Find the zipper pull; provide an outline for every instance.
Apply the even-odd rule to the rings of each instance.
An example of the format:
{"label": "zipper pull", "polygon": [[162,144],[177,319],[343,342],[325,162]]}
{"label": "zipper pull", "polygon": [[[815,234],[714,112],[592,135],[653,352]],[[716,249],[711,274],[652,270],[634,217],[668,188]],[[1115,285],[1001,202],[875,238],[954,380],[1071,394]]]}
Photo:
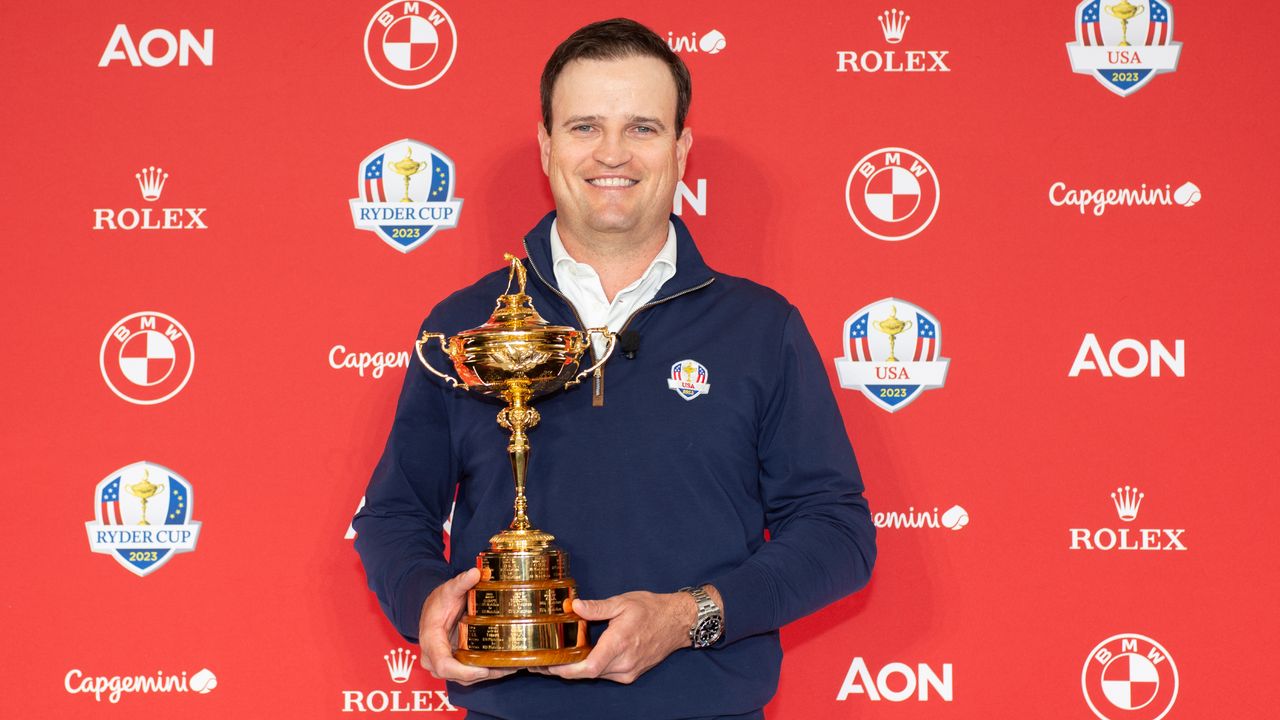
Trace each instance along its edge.
{"label": "zipper pull", "polygon": [[592,407],[602,407],[604,404],[604,392],[603,369],[598,367],[593,373],[592,388],[593,386]]}

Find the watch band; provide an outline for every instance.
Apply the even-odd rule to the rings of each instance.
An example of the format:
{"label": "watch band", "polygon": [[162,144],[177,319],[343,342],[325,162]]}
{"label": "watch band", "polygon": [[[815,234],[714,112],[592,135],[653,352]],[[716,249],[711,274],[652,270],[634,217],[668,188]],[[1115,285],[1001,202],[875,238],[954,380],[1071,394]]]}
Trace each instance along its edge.
{"label": "watch band", "polygon": [[719,640],[723,632],[723,614],[722,610],[706,591],[703,586],[681,588],[681,592],[687,592],[695,599],[698,614],[688,633],[690,640],[690,646],[694,648],[704,648],[709,647]]}

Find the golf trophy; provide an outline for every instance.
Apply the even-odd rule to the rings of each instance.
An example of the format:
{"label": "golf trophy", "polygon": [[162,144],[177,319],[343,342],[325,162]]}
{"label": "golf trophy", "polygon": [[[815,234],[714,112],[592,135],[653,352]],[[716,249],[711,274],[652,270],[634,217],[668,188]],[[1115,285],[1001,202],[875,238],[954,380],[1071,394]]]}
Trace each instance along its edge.
{"label": "golf trophy", "polygon": [[[510,432],[508,451],[515,482],[514,518],[507,529],[490,538],[489,549],[477,555],[481,581],[468,593],[466,614],[458,624],[458,646],[453,655],[464,664],[487,667],[549,666],[579,661],[590,653],[585,621],[570,610],[577,586],[568,573],[568,553],[551,544],[555,536],[535,528],[527,517],[526,474],[530,449],[527,432],[539,422],[539,412],[528,404],[536,398],[576,384],[605,363],[615,347],[615,335],[604,327],[580,331],[572,327],[551,325],[536,312],[526,290],[526,271],[520,259],[506,253],[511,268],[506,291],[497,298],[495,310],[486,323],[448,338],[442,333],[424,332],[416,344],[416,354],[424,366],[451,386],[506,401],[496,421]],[[440,342],[442,352],[452,361],[457,377],[435,370],[425,357],[424,348],[433,337]],[[595,365],[578,373],[579,361],[595,333],[607,339],[607,347]],[[513,280],[519,291],[511,293]]]}

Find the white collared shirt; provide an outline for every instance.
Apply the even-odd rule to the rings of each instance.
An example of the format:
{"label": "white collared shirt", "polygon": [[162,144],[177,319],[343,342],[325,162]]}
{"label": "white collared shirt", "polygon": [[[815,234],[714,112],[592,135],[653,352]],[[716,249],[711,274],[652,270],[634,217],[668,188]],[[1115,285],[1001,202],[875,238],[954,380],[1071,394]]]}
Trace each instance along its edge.
{"label": "white collared shirt", "polygon": [[[568,299],[578,313],[586,328],[605,327],[614,332],[619,331],[634,311],[654,298],[663,284],[676,274],[677,249],[674,225],[669,221],[667,240],[641,277],[619,292],[611,303],[607,298],[598,274],[590,265],[578,262],[569,255],[560,238],[555,220],[550,229],[551,254],[555,278],[560,290]],[[594,335],[592,339],[597,358],[604,352],[607,343],[598,335]]]}

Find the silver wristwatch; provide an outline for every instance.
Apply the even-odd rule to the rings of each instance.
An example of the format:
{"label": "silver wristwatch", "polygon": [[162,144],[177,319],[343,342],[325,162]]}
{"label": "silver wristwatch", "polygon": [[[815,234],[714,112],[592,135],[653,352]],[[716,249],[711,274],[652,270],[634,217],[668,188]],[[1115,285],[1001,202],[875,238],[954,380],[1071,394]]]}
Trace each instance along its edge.
{"label": "silver wristwatch", "polygon": [[722,610],[702,587],[686,587],[679,590],[691,594],[697,604],[698,615],[688,632],[692,648],[707,648],[716,643],[722,637],[724,624]]}

